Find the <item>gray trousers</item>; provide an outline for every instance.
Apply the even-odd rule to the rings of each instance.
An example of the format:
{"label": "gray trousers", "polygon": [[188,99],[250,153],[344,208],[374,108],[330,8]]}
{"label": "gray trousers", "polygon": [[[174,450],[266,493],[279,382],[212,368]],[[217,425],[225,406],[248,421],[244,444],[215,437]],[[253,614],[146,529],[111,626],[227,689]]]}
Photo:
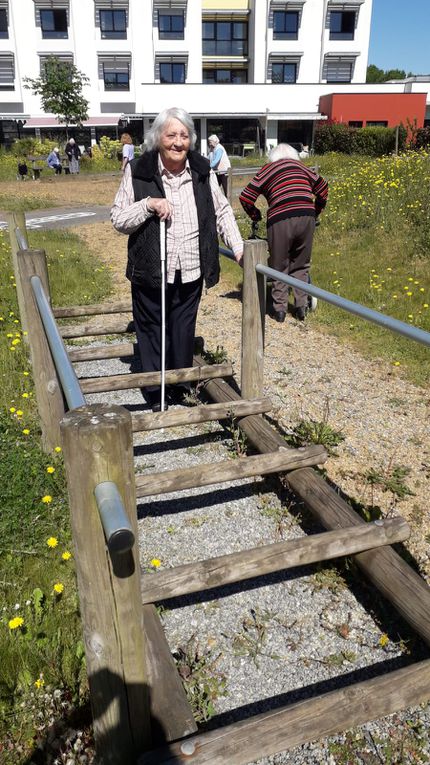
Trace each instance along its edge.
{"label": "gray trousers", "polygon": [[[308,283],[313,239],[315,227],[315,218],[311,216],[298,216],[276,222],[267,228],[267,235],[270,255],[269,260],[269,266],[283,273],[294,277],[304,282]],[[274,311],[287,311],[289,289],[288,285],[280,281],[275,280],[272,284],[272,299]],[[293,288],[295,307],[307,307],[307,294],[301,290]]]}

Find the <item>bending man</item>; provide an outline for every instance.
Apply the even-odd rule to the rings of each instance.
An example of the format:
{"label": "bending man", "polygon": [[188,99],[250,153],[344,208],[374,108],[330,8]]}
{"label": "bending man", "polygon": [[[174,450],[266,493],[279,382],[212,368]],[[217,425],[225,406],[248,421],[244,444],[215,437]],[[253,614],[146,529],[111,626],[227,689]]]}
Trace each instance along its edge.
{"label": "bending man", "polygon": [[[166,295],[166,370],[192,366],[195,325],[203,283],[209,288],[218,282],[220,273],[218,233],[233,251],[238,263],[242,259],[243,243],[231,208],[221,191],[214,173],[210,172],[209,161],[194,150],[196,135],[192,119],[187,112],[179,108],[171,108],[163,111],[156,117],[146,138],[147,152],[127,165],[111,213],[111,220],[116,230],[129,235],[126,276],[131,280],[133,313],[143,372],[158,371],[161,367],[161,303],[160,220],[166,221],[167,284]],[[154,411],[160,411],[160,386],[145,389],[145,398]],[[170,390],[170,403],[181,403],[189,387],[181,385]]]}
{"label": "bending man", "polygon": [[[239,198],[246,213],[255,221],[261,220],[261,213],[254,203],[261,193],[268,201],[267,220],[267,236],[270,254],[269,265],[274,269],[308,283],[314,231],[316,219],[326,205],[328,193],[328,183],[300,162],[297,151],[288,144],[280,144],[269,153],[269,162],[259,170],[255,176],[242,192]],[[272,285],[273,318],[279,322],[284,322],[288,308],[288,284],[275,280]],[[307,310],[307,294],[303,291],[294,287],[295,318],[304,321]]]}

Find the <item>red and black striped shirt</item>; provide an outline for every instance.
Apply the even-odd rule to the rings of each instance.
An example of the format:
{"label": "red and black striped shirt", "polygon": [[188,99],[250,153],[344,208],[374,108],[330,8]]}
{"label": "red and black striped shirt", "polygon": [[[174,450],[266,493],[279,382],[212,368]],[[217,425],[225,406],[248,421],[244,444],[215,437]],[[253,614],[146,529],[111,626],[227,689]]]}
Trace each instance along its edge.
{"label": "red and black striped shirt", "polygon": [[328,195],[328,184],[326,180],[298,161],[290,159],[282,159],[267,164],[261,168],[250,182],[243,190],[239,198],[244,209],[252,220],[260,220],[262,215],[254,203],[261,193],[268,201],[267,220],[268,226],[280,220],[298,216],[316,216],[324,209]]}

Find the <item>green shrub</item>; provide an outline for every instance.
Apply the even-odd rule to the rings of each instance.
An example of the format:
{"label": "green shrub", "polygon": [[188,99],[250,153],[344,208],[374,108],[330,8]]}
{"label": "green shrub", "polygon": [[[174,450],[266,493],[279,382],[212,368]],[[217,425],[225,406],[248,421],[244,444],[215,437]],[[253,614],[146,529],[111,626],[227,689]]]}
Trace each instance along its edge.
{"label": "green shrub", "polygon": [[[328,152],[340,152],[346,154],[356,154],[370,156],[381,156],[393,153],[396,148],[396,128],[375,127],[355,128],[343,123],[327,122],[319,125],[315,133],[314,142],[314,149],[316,154],[324,154]],[[399,130],[399,136],[398,147],[399,151],[405,148],[407,132],[402,125]]]}

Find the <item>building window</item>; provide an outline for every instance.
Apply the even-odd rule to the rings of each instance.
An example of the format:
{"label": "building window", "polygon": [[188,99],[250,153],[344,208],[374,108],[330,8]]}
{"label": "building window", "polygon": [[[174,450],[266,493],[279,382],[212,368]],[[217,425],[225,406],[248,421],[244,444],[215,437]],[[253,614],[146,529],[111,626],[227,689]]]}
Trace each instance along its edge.
{"label": "building window", "polygon": [[13,53],[5,53],[0,55],[0,91],[9,90],[14,90],[15,69],[14,68],[14,57]]}
{"label": "building window", "polygon": [[245,21],[203,21],[203,55],[232,56],[246,56],[248,52],[248,23]]}
{"label": "building window", "polygon": [[43,75],[45,69],[45,65],[46,65],[50,58],[56,58],[62,64],[73,65],[74,61],[72,52],[68,54],[62,54],[40,55],[40,74]]}
{"label": "building window", "polygon": [[352,120],[348,122],[349,127],[356,128],[362,128],[363,126],[363,121],[357,120]]}
{"label": "building window", "polygon": [[323,76],[327,83],[346,82],[351,82],[353,70],[353,61],[343,61],[340,59],[335,60],[325,60]]}
{"label": "building window", "polygon": [[353,40],[355,31],[356,11],[331,11],[330,13],[330,40]]}
{"label": "building window", "polygon": [[203,69],[203,84],[246,84],[248,79],[246,69]]}
{"label": "building window", "polygon": [[388,125],[388,121],[380,120],[378,121],[366,121],[366,127],[387,127]]}
{"label": "building window", "polygon": [[183,62],[170,63],[168,62],[160,62],[160,83],[185,83],[185,63]]}
{"label": "building window", "polygon": [[8,27],[7,10],[4,8],[0,8],[0,39],[3,39],[8,38]]}
{"label": "building window", "polygon": [[184,39],[184,15],[183,10],[177,13],[158,11],[158,19],[159,39]]}
{"label": "building window", "polygon": [[272,65],[272,83],[295,83],[297,80],[297,63],[277,63],[273,62]]}
{"label": "building window", "polygon": [[99,9],[100,21],[101,39],[126,39],[127,35],[127,24],[126,11],[120,9],[116,10],[106,9]]}
{"label": "building window", "polygon": [[40,21],[42,32],[43,39],[68,38],[67,13],[66,9],[40,9]]}
{"label": "building window", "polygon": [[296,11],[273,11],[273,38],[281,40],[298,40],[299,13]]}
{"label": "building window", "polygon": [[99,56],[99,77],[104,81],[104,89],[107,91],[128,91],[130,88],[130,72],[131,56],[122,56]]}

